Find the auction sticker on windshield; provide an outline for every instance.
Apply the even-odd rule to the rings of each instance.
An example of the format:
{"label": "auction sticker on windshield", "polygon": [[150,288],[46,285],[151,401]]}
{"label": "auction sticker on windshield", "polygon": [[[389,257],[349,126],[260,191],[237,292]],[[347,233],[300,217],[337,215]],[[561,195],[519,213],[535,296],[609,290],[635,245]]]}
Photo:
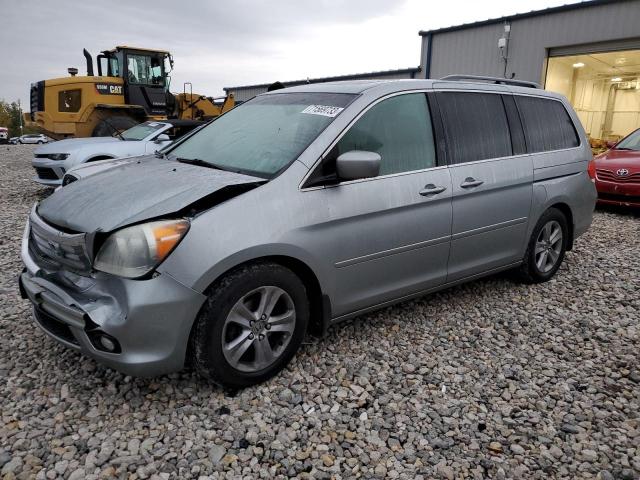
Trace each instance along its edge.
{"label": "auction sticker on windshield", "polygon": [[300,113],[319,115],[330,117],[334,117],[338,115],[344,108],[331,106],[317,105],[310,105]]}

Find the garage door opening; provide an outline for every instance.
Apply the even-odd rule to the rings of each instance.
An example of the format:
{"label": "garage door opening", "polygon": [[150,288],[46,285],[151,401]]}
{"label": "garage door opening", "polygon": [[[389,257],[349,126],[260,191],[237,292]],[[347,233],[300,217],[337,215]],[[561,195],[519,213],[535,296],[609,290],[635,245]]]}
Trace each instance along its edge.
{"label": "garage door opening", "polygon": [[565,95],[576,111],[590,139],[591,144],[595,151],[606,148],[606,142],[615,142],[640,127],[640,49],[623,51],[554,57],[548,59],[545,89]]}

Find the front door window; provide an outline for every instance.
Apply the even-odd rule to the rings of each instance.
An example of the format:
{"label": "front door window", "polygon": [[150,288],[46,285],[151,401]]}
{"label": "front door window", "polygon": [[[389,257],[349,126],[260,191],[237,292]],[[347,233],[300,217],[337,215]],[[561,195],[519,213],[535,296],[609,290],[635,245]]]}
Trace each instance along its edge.
{"label": "front door window", "polygon": [[436,160],[431,121],[426,95],[422,93],[395,96],[384,100],[370,108],[351,128],[336,145],[337,149],[336,156],[352,150],[372,151],[380,154],[382,159],[380,175],[385,175],[429,168],[436,166]]}

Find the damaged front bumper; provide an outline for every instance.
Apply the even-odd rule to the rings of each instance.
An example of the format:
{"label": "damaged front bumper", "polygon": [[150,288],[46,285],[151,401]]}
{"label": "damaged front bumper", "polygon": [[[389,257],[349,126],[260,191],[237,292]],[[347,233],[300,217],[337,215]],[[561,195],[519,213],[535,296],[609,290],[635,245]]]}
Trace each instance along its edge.
{"label": "damaged front bumper", "polygon": [[185,286],[166,273],[160,274],[146,280],[131,280],[97,272],[90,276],[78,275],[65,269],[52,271],[42,267],[29,249],[30,227],[28,223],[24,233],[21,253],[25,268],[19,279],[21,295],[33,302],[35,321],[43,331],[65,346],[81,351],[100,362],[126,374],[137,376],[153,376],[180,370],[184,365],[190,330],[199,310],[205,299],[204,295]]}

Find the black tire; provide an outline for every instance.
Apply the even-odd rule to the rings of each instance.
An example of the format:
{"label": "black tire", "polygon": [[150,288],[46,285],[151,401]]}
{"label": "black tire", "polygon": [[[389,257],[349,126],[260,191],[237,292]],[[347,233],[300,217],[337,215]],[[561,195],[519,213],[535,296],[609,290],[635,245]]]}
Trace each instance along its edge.
{"label": "black tire", "polygon": [[[555,208],[550,208],[542,214],[535,227],[529,240],[523,263],[519,268],[517,272],[519,280],[525,283],[532,284],[545,282],[551,279],[560,267],[565,255],[569,240],[569,232],[568,223],[565,215],[559,210]],[[542,271],[536,263],[536,254],[535,250],[537,241],[543,228],[550,222],[557,222],[561,228],[562,236],[559,256],[549,271]]]}
{"label": "black tire", "polygon": [[36,143],[40,144],[44,144],[44,142],[40,140]]}
{"label": "black tire", "polygon": [[125,116],[112,116],[99,122],[94,129],[92,135],[94,137],[108,137],[112,136],[117,132],[121,132],[130,128],[140,123],[131,117]]}
{"label": "black tire", "polygon": [[[257,263],[241,267],[231,272],[213,285],[193,327],[191,338],[191,362],[197,373],[216,384],[232,389],[242,388],[260,383],[274,376],[287,365],[301,345],[309,320],[309,305],[306,290],[298,276],[288,269],[275,263]],[[285,291],[293,302],[295,310],[295,328],[286,346],[273,364],[264,369],[253,372],[247,372],[236,369],[227,360],[223,351],[223,334],[225,321],[232,308],[241,298],[254,290],[266,286],[275,286]]]}

